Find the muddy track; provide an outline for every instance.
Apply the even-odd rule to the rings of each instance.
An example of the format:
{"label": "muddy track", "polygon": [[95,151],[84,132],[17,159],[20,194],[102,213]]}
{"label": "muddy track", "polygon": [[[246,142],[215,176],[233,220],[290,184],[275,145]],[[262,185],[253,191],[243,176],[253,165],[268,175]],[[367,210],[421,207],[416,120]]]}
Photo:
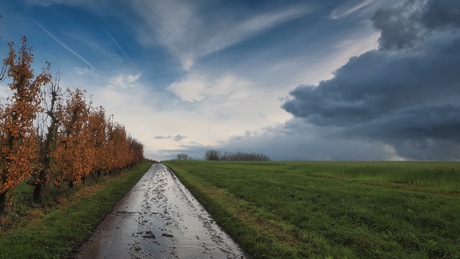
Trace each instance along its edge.
{"label": "muddy track", "polygon": [[154,164],[124,199],[115,207],[113,211],[99,227],[87,244],[83,246],[77,258],[240,258],[245,255],[233,240],[217,226],[211,217],[184,186],[180,182],[163,164]]}

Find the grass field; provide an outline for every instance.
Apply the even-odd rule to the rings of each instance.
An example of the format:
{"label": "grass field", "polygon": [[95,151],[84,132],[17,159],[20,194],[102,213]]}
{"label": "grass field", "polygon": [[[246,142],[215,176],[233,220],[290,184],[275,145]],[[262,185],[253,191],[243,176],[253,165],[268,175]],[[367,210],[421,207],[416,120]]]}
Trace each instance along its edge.
{"label": "grass field", "polygon": [[[22,218],[23,223],[18,226],[5,232],[0,231],[0,258],[71,258],[73,251],[81,246],[85,240],[91,236],[92,232],[103,219],[111,212],[113,207],[126,195],[148,169],[153,162],[146,161],[141,164],[133,168],[126,170],[115,176],[109,177],[100,182],[84,188],[72,194],[68,201],[63,204],[48,209],[46,213],[42,213],[29,220]],[[28,191],[25,186],[21,192]]]}
{"label": "grass field", "polygon": [[215,218],[218,223],[252,256],[258,258],[332,257],[341,258],[460,258],[460,163],[449,162],[244,162],[181,161],[164,161],[170,167]]}

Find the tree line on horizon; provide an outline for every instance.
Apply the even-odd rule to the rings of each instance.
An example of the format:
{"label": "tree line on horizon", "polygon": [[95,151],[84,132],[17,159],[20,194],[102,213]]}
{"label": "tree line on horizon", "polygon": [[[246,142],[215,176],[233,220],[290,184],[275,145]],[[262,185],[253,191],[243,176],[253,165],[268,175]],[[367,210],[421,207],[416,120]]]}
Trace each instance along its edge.
{"label": "tree line on horizon", "polygon": [[60,85],[60,78],[59,73],[53,79],[49,62],[40,74],[35,75],[32,67],[33,59],[32,48],[27,45],[27,37],[22,37],[20,49],[16,50],[14,42],[8,43],[9,52],[0,71],[0,81],[6,81],[11,92],[11,96],[0,99],[0,216],[4,212],[5,206],[11,203],[11,196],[12,192],[18,184],[24,181],[33,186],[33,200],[40,203],[43,190],[55,186],[67,185],[71,189],[76,183],[84,183],[88,176],[98,177],[104,174],[110,174],[143,161],[143,144],[127,134],[125,127],[113,120],[113,115],[107,116],[102,106],[94,107],[84,91],[80,89],[63,89]]}
{"label": "tree line on horizon", "polygon": [[261,153],[257,153],[235,152],[222,152],[215,150],[209,150],[205,152],[204,157],[205,160],[220,161],[271,161],[271,158],[267,155]]}
{"label": "tree line on horizon", "polygon": [[192,157],[190,155],[183,153],[179,154],[177,156],[178,161],[179,160],[192,160]]}

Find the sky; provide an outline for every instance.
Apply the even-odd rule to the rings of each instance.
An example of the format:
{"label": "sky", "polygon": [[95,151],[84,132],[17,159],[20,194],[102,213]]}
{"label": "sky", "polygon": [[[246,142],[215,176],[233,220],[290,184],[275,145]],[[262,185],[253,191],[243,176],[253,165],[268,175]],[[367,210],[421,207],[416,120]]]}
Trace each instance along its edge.
{"label": "sky", "polygon": [[[134,137],[144,144],[146,157],[159,160],[171,159],[180,153],[187,153],[195,159],[202,159],[206,150],[253,152],[266,154],[274,160],[460,160],[460,0],[387,0],[286,1],[201,0],[193,1],[167,0],[20,0],[14,1],[0,0],[0,57],[6,57],[8,50],[7,43],[13,41],[18,44],[24,34],[33,48],[35,71],[40,71],[48,60],[54,72],[60,71],[62,86],[86,89],[96,106],[102,105]],[[6,81],[0,83],[0,97],[4,98],[8,93]]]}

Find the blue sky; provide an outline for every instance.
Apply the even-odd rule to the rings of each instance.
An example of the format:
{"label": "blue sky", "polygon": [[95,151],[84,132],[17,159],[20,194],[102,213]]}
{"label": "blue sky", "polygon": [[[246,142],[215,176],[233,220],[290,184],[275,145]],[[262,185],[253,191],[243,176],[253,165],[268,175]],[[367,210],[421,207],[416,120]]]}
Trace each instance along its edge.
{"label": "blue sky", "polygon": [[[111,0],[19,0],[2,3],[0,27],[3,36],[0,43],[0,55],[6,55],[8,41],[17,41],[25,34],[34,48],[36,71],[44,66],[44,61],[50,61],[54,70],[61,71],[63,85],[84,88],[91,94],[95,105],[102,105],[135,137],[145,144],[147,157],[157,159],[171,159],[178,153],[187,153],[198,160],[209,148],[227,151],[262,152],[277,160],[343,160],[460,159],[459,118],[460,81],[454,68],[460,60],[458,51],[445,52],[459,40],[459,3],[453,0],[387,1],[358,0],[340,1],[162,1],[140,0],[133,1]],[[0,85],[0,94],[7,93],[3,81]]]}

